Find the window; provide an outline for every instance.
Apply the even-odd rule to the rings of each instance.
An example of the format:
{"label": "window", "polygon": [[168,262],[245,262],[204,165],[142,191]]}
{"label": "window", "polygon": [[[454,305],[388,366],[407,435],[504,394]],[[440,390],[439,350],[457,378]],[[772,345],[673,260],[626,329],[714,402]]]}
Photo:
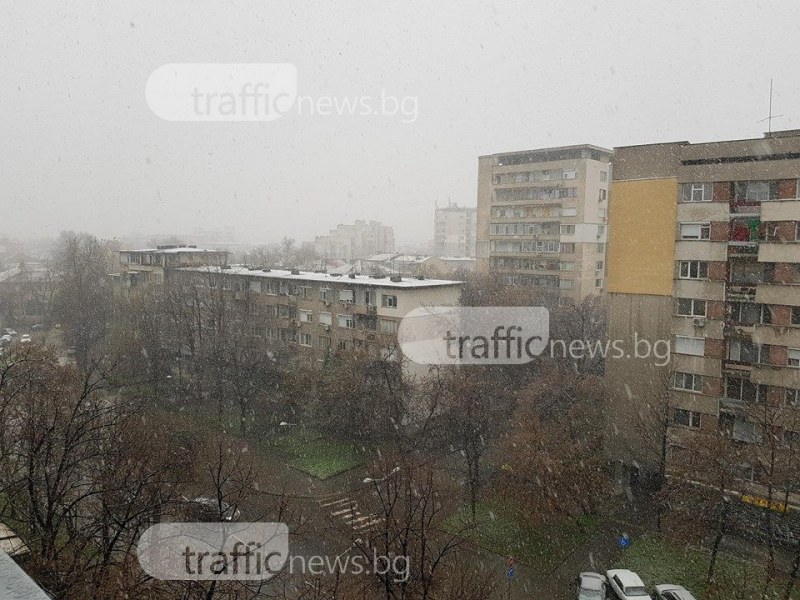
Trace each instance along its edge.
{"label": "window", "polygon": [[367,306],[376,306],[376,294],[374,290],[364,290],[364,304]]}
{"label": "window", "polygon": [[595,286],[598,288],[602,287],[602,284],[603,280],[601,279],[596,279],[595,282]]}
{"label": "window", "polygon": [[796,407],[800,407],[800,389],[795,389],[787,388],[785,391],[785,403],[790,406]]}
{"label": "window", "polygon": [[599,201],[602,202],[606,200],[607,198],[607,191],[604,189],[600,189],[599,192]]}
{"label": "window", "polygon": [[604,225],[598,225],[597,228],[597,237],[599,238],[605,235],[606,230],[606,226]]}
{"label": "window", "polygon": [[675,409],[674,418],[674,424],[694,428],[700,428],[701,418],[701,414],[697,412],[681,409]]}
{"label": "window", "polygon": [[320,324],[327,325],[331,325],[332,323],[332,314],[328,312],[322,312],[320,313],[319,314],[319,320]]}
{"label": "window", "polygon": [[606,171],[600,171],[599,176],[601,182],[607,182],[608,180],[608,172]]}
{"label": "window", "polygon": [[338,326],[345,328],[355,328],[355,323],[353,315],[338,315]]}
{"label": "window", "polygon": [[800,368],[800,349],[790,348],[788,350],[788,366],[795,368]]}
{"label": "window", "polygon": [[599,209],[598,211],[598,215],[601,220],[605,220],[607,217],[607,210],[605,209]]}
{"label": "window", "polygon": [[575,251],[575,244],[573,243],[561,243],[560,246],[560,252],[566,254],[573,254]]}
{"label": "window", "polygon": [[321,288],[320,291],[320,300],[324,301],[328,301],[330,300],[329,295],[330,290],[327,288]]}
{"label": "window", "polygon": [[596,248],[597,252],[600,253],[604,253],[605,251],[605,243],[599,242],[601,243],[597,243]]}
{"label": "window", "polygon": [[571,280],[563,279],[559,281],[559,285],[560,289],[573,289],[573,281]]}
{"label": "window", "polygon": [[796,224],[795,229],[795,241],[800,241],[800,222],[799,220]]}
{"label": "window", "polygon": [[575,225],[561,225],[560,228],[560,234],[563,235],[571,235],[575,233]]}
{"label": "window", "polygon": [[679,261],[678,266],[678,277],[682,279],[706,279],[708,276],[708,263],[705,261]]}
{"label": "window", "polygon": [[573,271],[575,266],[575,263],[570,261],[563,261],[559,263],[559,269],[563,271]]}
{"label": "window", "polygon": [[563,173],[563,178],[566,179],[576,179],[577,177],[577,170],[564,170]]}
{"label": "window", "polygon": [[321,336],[319,338],[319,347],[324,350],[327,350],[331,348],[331,337]]}
{"label": "window", "polygon": [[573,217],[577,216],[577,208],[563,208],[560,214],[564,217]]}
{"label": "window", "polygon": [[382,294],[382,307],[391,308],[397,308],[398,304],[397,297],[396,295],[390,295]]}
{"label": "window", "polygon": [[728,313],[731,321],[745,325],[751,325],[759,323],[771,323],[772,319],[772,312],[769,305],[741,302],[743,303],[730,303],[728,306]]}
{"label": "window", "polygon": [[308,323],[313,322],[313,314],[311,311],[307,310],[299,310],[299,318],[300,322],[306,322]]}
{"label": "window", "polygon": [[728,344],[728,360],[746,363],[763,363],[768,355],[768,345],[758,345],[749,340],[745,340],[731,339]]}
{"label": "window", "polygon": [[710,202],[712,199],[712,183],[684,183],[681,187],[681,202]]}
{"label": "window", "polygon": [[339,298],[340,302],[353,303],[355,299],[354,295],[354,291],[351,289],[344,289],[339,291]]}
{"label": "window", "polygon": [[601,260],[596,262],[596,270],[599,271],[603,271],[604,267],[604,261]]}
{"label": "window", "polygon": [[773,199],[777,199],[777,182],[773,181],[742,181],[734,183],[734,199],[754,202],[758,202]]}
{"label": "window", "polygon": [[698,356],[704,356],[704,344],[705,340],[702,338],[698,338],[682,336],[676,336],[675,352],[679,354],[684,354]]}
{"label": "window", "polygon": [[701,375],[691,373],[679,372],[675,372],[674,377],[674,389],[695,392],[703,392],[703,379]]}
{"label": "window", "polygon": [[398,322],[394,320],[382,319],[379,321],[380,331],[383,333],[392,334],[396,334],[398,329]]}
{"label": "window", "polygon": [[710,224],[706,223],[705,224],[695,223],[680,223],[680,239],[691,240],[706,240],[710,239]]}
{"label": "window", "polygon": [[761,384],[756,384],[746,379],[735,377],[726,377],[725,382],[725,397],[731,399],[752,403],[766,402],[768,386]]}
{"label": "window", "polygon": [[267,285],[266,293],[270,295],[277,295],[279,290],[278,282],[276,281],[269,281]]}
{"label": "window", "polygon": [[303,346],[312,347],[312,335],[309,333],[300,333],[299,338],[299,344]]}
{"label": "window", "polygon": [[677,314],[683,316],[695,316],[706,317],[706,300],[690,299],[681,299],[683,298],[677,300]]}
{"label": "window", "polygon": [[800,325],[800,307],[792,307],[791,312],[790,323],[793,325]]}

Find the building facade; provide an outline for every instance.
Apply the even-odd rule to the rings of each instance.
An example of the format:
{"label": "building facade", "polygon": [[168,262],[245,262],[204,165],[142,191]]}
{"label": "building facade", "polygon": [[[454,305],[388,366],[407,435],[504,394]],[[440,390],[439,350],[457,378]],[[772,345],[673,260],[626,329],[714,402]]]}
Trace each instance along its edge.
{"label": "building facade", "polygon": [[153,249],[131,250],[119,250],[120,272],[112,274],[112,279],[115,283],[127,287],[134,287],[139,284],[146,283],[160,284],[164,282],[165,270],[172,268],[208,265],[221,266],[227,264],[228,252],[221,250],[210,250],[199,248],[195,246],[163,245]]}
{"label": "building facade", "polygon": [[559,291],[562,296],[578,300],[604,290],[606,230],[612,151],[589,145],[580,145],[479,156],[476,256],[479,270],[501,273],[510,284],[520,283]]}
{"label": "building facade", "polygon": [[[800,131],[768,133],[765,138],[694,144],[683,142],[615,148],[608,257],[608,335],[632,348],[638,340],[668,340],[672,351],[669,363],[627,356],[607,361],[606,382],[608,408],[607,439],[612,456],[624,462],[653,468],[653,457],[643,445],[642,424],[660,418],[657,413],[667,404],[670,452],[687,445],[698,432],[720,432],[745,447],[775,442],[786,453],[800,449],[800,230]],[[743,458],[741,484],[758,484],[763,474]]]}
{"label": "building facade", "polygon": [[435,209],[434,220],[434,255],[440,257],[475,257],[477,218],[477,207],[459,207],[456,203],[451,203],[446,207]]}
{"label": "building facade", "polygon": [[346,225],[342,224],[331,230],[328,235],[317,237],[314,242],[315,255],[325,259],[339,259],[350,261],[382,253],[395,253],[395,242],[393,228],[376,221],[367,222],[358,219],[355,223]]}
{"label": "building facade", "polygon": [[[241,304],[242,312],[250,317],[246,334],[279,343],[291,344],[309,356],[322,360],[329,353],[339,351],[364,350],[379,358],[404,362],[396,337],[401,319],[413,309],[429,306],[457,306],[462,283],[458,281],[393,276],[337,275],[326,273],[269,269],[252,269],[236,265],[227,267],[208,266],[180,268],[169,273],[170,278],[199,290],[224,292],[231,301]],[[427,372],[427,366],[402,363],[406,372],[415,375]]]}

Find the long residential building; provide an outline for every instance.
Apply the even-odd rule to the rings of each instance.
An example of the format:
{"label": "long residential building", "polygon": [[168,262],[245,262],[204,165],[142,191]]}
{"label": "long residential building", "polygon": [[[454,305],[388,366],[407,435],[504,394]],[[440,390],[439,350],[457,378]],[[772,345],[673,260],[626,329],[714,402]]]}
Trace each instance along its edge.
{"label": "long residential building", "polygon": [[318,236],[313,243],[316,255],[324,259],[332,258],[350,261],[381,253],[395,253],[394,229],[377,221],[368,221],[358,220],[351,224],[340,224],[326,235]]}
{"label": "long residential building", "polygon": [[612,151],[588,144],[496,154],[479,157],[476,255],[478,270],[501,273],[508,283],[531,285],[558,292],[564,298],[579,300],[604,289],[606,230]]}
{"label": "long residential building", "polygon": [[280,343],[292,344],[310,356],[322,359],[331,352],[364,349],[379,358],[402,362],[407,373],[416,375],[427,372],[427,366],[404,363],[397,341],[398,328],[402,318],[416,308],[431,306],[457,306],[462,282],[417,277],[349,275],[339,276],[332,274],[294,270],[256,269],[233,265],[228,267],[209,266],[180,268],[170,272],[170,277],[201,289],[222,290],[233,301],[247,308],[243,312],[251,317],[246,334]]}
{"label": "long residential building", "polygon": [[[608,258],[608,335],[631,349],[630,355],[607,360],[607,440],[610,453],[625,464],[656,470],[645,427],[664,418],[659,414],[666,407],[669,419],[668,458],[692,442],[698,433],[721,433],[742,445],[741,486],[759,486],[765,471],[745,458],[748,449],[777,442],[779,453],[800,451],[800,189],[800,130],[767,134],[762,138],[704,143],[677,142],[615,148]],[[673,351],[670,362],[635,357],[633,351],[637,340],[668,341]]]}

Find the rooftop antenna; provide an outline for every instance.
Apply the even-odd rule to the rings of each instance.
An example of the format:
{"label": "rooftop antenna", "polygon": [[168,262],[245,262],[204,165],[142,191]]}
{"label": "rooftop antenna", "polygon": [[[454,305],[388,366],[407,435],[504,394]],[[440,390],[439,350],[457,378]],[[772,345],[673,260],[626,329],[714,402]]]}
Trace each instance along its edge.
{"label": "rooftop antenna", "polygon": [[768,133],[771,133],[771,128],[772,120],[783,116],[785,115],[773,115],[772,112],[773,90],[773,80],[771,77],[770,82],[769,107],[769,116],[766,118],[759,121],[758,123],[768,122]]}

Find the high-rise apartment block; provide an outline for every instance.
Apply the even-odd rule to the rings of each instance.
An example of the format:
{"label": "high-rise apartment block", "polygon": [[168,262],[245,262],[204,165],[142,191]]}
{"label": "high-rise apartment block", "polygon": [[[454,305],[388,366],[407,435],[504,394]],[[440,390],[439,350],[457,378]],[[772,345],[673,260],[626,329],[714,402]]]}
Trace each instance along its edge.
{"label": "high-rise apartment block", "polygon": [[393,228],[376,221],[367,222],[362,220],[358,220],[351,224],[340,224],[327,235],[317,237],[314,242],[315,253],[322,258],[332,258],[350,261],[378,254],[395,252],[395,242]]}
{"label": "high-rise apartment block", "polygon": [[473,207],[461,207],[454,203],[450,203],[447,207],[436,208],[434,218],[434,255],[440,257],[475,257],[476,232],[476,219],[477,209]]}
{"label": "high-rise apartment block", "polygon": [[476,256],[479,270],[501,273],[509,283],[531,285],[558,292],[565,298],[577,300],[604,290],[605,254],[611,151],[591,144],[495,154],[479,157]]}
{"label": "high-rise apartment block", "polygon": [[[779,452],[800,450],[800,188],[800,130],[767,134],[763,138],[695,144],[682,142],[615,148],[612,188],[608,264],[609,338],[623,340],[632,351],[636,340],[668,340],[673,354],[669,362],[625,356],[607,360],[608,448],[621,462],[649,467],[644,429],[648,414],[656,421],[666,405],[669,421],[669,454],[686,446],[697,432],[722,433],[744,448],[775,442]],[[748,461],[742,449],[741,485],[757,485],[765,474]]]}

